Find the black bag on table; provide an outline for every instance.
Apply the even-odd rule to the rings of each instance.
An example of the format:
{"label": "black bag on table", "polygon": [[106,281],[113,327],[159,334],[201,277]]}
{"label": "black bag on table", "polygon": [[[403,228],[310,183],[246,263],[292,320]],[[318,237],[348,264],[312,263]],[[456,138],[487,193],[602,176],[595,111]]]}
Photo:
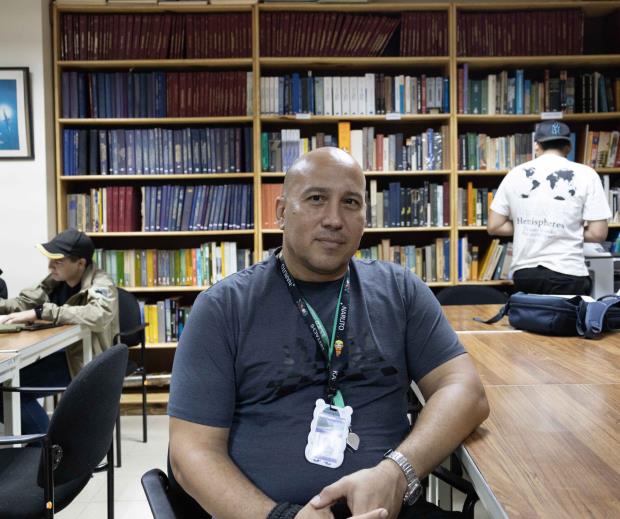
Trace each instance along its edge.
{"label": "black bag on table", "polygon": [[494,324],[508,314],[510,325],[517,329],[548,335],[565,336],[582,336],[590,339],[597,338],[605,331],[620,329],[620,296],[612,295],[603,297],[596,301],[587,302],[581,296],[565,297],[550,295],[528,294],[519,292],[512,295],[497,315],[485,321],[479,318],[473,320],[487,324]]}

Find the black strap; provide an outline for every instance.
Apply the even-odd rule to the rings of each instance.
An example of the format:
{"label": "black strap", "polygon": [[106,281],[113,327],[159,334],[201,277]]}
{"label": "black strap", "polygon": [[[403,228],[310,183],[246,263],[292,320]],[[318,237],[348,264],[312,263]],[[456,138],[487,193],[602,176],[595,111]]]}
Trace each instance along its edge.
{"label": "black strap", "polygon": [[503,318],[508,313],[510,302],[507,302],[500,310],[496,315],[486,320],[479,317],[473,317],[473,320],[485,324],[493,324],[497,322]]}
{"label": "black strap", "polygon": [[337,323],[333,323],[336,328],[334,342],[336,346],[334,353],[330,356],[329,345],[324,344],[307,304],[295,280],[288,270],[284,262],[279,256],[280,249],[275,251],[277,269],[283,277],[293,301],[310,330],[317,346],[322,353],[325,359],[327,379],[326,390],[326,398],[330,404],[334,403],[334,398],[339,394],[336,404],[342,396],[339,392],[339,383],[348,359],[348,349],[346,339],[346,326],[348,321],[350,294],[350,273],[348,269],[343,282],[339,308],[335,309],[338,317]]}

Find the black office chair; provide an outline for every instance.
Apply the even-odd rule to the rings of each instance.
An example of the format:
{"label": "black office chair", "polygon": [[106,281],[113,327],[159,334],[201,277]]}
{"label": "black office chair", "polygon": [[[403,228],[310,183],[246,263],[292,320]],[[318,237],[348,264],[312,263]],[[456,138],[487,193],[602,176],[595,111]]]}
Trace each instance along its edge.
{"label": "black office chair", "polygon": [[168,475],[159,469],[152,469],[145,473],[141,479],[142,485],[148,500],[154,519],[211,519],[212,517],[176,482],[168,460]]}
{"label": "black office chair", "polygon": [[[118,288],[119,308],[119,323],[120,331],[115,338],[115,342],[119,343],[121,342],[130,347],[140,345],[140,365],[133,360],[129,360],[127,366],[126,376],[137,375],[141,375],[142,408],[143,442],[147,443],[147,397],[145,359],[145,329],[148,324],[143,324],[140,312],[139,304],[135,296],[131,293],[121,288]],[[120,409],[116,425],[116,443],[117,467],[121,467],[121,434]]]}
{"label": "black office chair", "polygon": [[[65,391],[52,416],[47,433],[0,437],[0,445],[28,444],[30,448],[10,448],[0,449],[0,517],[7,519],[31,519],[50,518],[70,504],[86,485],[97,466],[107,453],[108,495],[108,518],[113,519],[114,513],[112,438],[114,426],[118,410],[128,355],[126,345],[116,345],[96,357],[80,371],[67,388],[44,388],[49,391]],[[3,390],[23,392],[41,391],[41,388],[3,388]]]}
{"label": "black office chair", "polygon": [[[0,280],[0,299],[7,299],[8,297],[8,291],[6,283],[1,277]],[[1,276],[3,272],[2,269],[0,269],[0,274]]]}
{"label": "black office chair", "polygon": [[507,294],[499,290],[492,287],[480,285],[459,285],[445,288],[438,292],[437,298],[441,305],[461,305],[484,304],[503,304],[507,302],[508,298]]}

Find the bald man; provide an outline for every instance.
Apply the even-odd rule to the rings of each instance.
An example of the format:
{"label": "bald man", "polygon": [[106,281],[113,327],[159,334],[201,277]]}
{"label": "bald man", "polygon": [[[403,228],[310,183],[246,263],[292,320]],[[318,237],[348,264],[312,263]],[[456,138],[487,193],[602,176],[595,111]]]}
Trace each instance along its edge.
{"label": "bald man", "polygon": [[[282,195],[277,201],[276,212],[284,243],[269,259],[221,281],[198,297],[175,355],[170,394],[170,460],[174,477],[202,508],[218,519],[341,518],[449,517],[420,498],[420,480],[452,452],[489,413],[484,391],[472,362],[448,324],[430,290],[414,274],[392,263],[352,260],[363,234],[365,218],[365,178],[357,162],[342,150],[327,147],[303,155],[287,172]],[[407,390],[414,380],[427,401],[412,430],[407,419]]]}

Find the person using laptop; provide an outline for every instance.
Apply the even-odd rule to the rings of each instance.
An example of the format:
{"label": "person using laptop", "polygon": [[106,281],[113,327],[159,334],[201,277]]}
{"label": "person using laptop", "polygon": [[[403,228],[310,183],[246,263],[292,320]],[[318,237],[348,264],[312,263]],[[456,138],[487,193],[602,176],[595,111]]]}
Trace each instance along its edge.
{"label": "person using laptop", "polygon": [[[37,245],[38,250],[49,259],[49,275],[34,287],[24,289],[17,297],[0,300],[0,323],[29,323],[38,319],[55,324],[80,324],[91,328],[93,355],[97,355],[112,345],[114,336],[119,332],[118,309],[118,294],[111,277],[92,262],[94,243],[85,233],[70,228],[59,234],[47,243]],[[27,387],[66,386],[82,367],[82,345],[76,344],[43,358],[20,371],[20,385]],[[42,393],[31,395],[21,394],[22,434],[45,433],[49,422],[48,416],[36,399],[46,395]],[[0,410],[3,401],[0,397]]]}

